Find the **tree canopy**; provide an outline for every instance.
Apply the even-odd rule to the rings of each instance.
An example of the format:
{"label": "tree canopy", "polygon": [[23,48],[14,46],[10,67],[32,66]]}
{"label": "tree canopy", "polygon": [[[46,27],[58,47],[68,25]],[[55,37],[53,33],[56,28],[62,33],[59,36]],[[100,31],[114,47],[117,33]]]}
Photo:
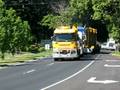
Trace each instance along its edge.
{"label": "tree canopy", "polygon": [[108,36],[108,32],[109,33],[109,37],[113,37],[114,38],[118,41],[120,41],[119,35],[120,31],[120,24],[119,26],[120,18],[120,14],[119,16],[120,8],[120,1],[118,0],[5,0],[6,6],[7,7],[12,7],[16,10],[17,14],[18,15],[20,16],[22,20],[27,20],[30,27],[32,31],[32,34],[37,37],[36,38],[39,42],[43,37],[44,39],[50,37],[52,34],[52,30],[58,26],[61,25],[77,24],[85,26],[90,26],[98,29],[98,41],[102,42],[107,40]]}
{"label": "tree canopy", "polygon": [[[120,8],[120,1],[118,0],[69,0],[69,4],[67,4],[67,6],[62,9],[58,10],[61,12],[55,13],[51,13],[44,17],[42,21],[43,25],[46,25],[50,27],[50,28],[54,28],[58,26],[59,25],[63,24],[64,25],[74,23],[72,24],[76,23],[80,25],[91,26],[98,29],[99,35],[97,35],[101,37],[98,37],[99,41],[104,41],[108,38],[106,33],[109,32],[111,36],[119,41],[119,37],[120,29],[119,31],[120,25],[119,26],[120,18],[120,14],[119,16]],[[103,38],[105,39],[104,40],[100,40],[102,35],[103,36],[107,36]],[[61,4],[61,6],[65,6],[63,5]],[[102,26],[104,27],[99,27]]]}

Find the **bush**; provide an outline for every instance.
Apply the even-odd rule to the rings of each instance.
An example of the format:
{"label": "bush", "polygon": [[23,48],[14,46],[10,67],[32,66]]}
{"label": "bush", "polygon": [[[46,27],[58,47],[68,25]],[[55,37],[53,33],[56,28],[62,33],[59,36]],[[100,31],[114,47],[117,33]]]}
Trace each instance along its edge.
{"label": "bush", "polygon": [[39,52],[45,51],[45,48],[44,47],[40,47],[39,50]]}
{"label": "bush", "polygon": [[32,52],[33,53],[38,53],[39,51],[40,46],[36,44],[30,46],[28,51]]}
{"label": "bush", "polygon": [[45,48],[41,46],[38,44],[33,44],[35,45],[31,45],[28,50],[29,52],[36,53],[45,51]]}

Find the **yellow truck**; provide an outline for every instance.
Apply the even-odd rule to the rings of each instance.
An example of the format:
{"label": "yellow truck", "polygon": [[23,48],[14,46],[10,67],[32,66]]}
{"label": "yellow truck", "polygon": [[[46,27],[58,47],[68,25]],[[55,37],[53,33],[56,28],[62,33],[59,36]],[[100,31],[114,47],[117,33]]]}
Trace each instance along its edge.
{"label": "yellow truck", "polygon": [[86,37],[85,44],[84,53],[99,53],[100,51],[100,45],[98,41],[97,40],[97,29],[91,27],[87,27],[85,31]]}
{"label": "yellow truck", "polygon": [[79,58],[82,54],[83,56],[83,43],[81,39],[79,38],[78,33],[77,27],[73,26],[72,27],[70,26],[61,26],[59,27],[54,30],[54,34],[52,40],[53,53],[53,57],[55,61],[61,59],[70,59]]}

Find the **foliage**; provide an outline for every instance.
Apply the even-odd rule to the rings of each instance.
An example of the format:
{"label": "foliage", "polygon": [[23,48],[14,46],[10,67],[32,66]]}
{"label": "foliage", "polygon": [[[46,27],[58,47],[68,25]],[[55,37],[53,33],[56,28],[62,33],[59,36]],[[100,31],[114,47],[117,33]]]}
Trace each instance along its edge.
{"label": "foliage", "polygon": [[[37,41],[45,37],[50,37],[52,34],[51,30],[49,30],[48,31],[48,27],[45,26],[49,26],[50,29],[52,28],[52,30],[58,26],[61,25],[67,25],[76,23],[81,25],[90,26],[91,26],[98,29],[98,35],[99,41],[104,41],[99,39],[106,39],[108,38],[106,33],[109,32],[111,37],[115,38],[118,41],[120,41],[119,36],[120,30],[120,14],[119,16],[120,10],[120,0],[4,0],[7,1],[8,7],[10,4],[8,3],[14,4],[10,6],[15,8],[17,12],[18,13],[16,14],[21,16],[23,20],[28,20],[30,27],[32,30],[32,34],[36,36],[38,40]],[[15,3],[11,2],[13,1],[17,1]]]}
{"label": "foliage", "polygon": [[70,16],[67,10],[66,12],[62,13],[59,14],[61,15],[55,15],[57,16],[50,14],[44,17],[42,21],[42,25],[49,26],[49,28],[56,28],[58,26],[65,25],[69,25],[71,20],[70,18],[72,18],[71,14]]}
{"label": "foliage", "polygon": [[5,52],[9,52],[13,54],[13,56],[15,52],[19,50],[25,50],[28,45],[29,45],[29,40],[30,42],[32,38],[31,37],[29,29],[30,29],[30,28],[27,21],[22,21],[20,17],[17,16],[15,10],[14,10],[11,8],[7,10],[3,5],[5,4],[1,1],[3,0],[0,0],[0,50],[2,54],[2,58],[4,58],[4,54]]}
{"label": "foliage", "polygon": [[45,47],[40,47],[39,50],[39,52],[41,52],[45,51]]}
{"label": "foliage", "polygon": [[41,24],[45,26],[49,26],[49,28],[56,28],[58,26],[62,25],[66,25],[70,24],[71,19],[73,15],[72,14],[72,10],[71,12],[69,7],[68,9],[68,7],[67,3],[68,5],[67,0],[60,0],[62,1],[56,0],[55,4],[56,2],[57,6],[56,8],[56,5],[55,5],[51,3],[50,5],[53,11],[53,12],[43,17],[42,22],[41,20]]}
{"label": "foliage", "polygon": [[38,53],[39,52],[39,48],[41,48],[37,45],[30,45],[29,49],[27,50],[33,53]]}
{"label": "foliage", "polygon": [[93,1],[94,5],[93,8],[95,12],[93,16],[94,19],[105,19],[103,20],[107,21],[107,27],[111,38],[112,36],[115,40],[120,42],[120,37],[119,39],[120,35],[120,24],[119,26],[120,20],[120,14],[119,16],[120,10],[120,1],[118,0],[102,0],[96,1],[98,0],[93,0],[94,2]]}
{"label": "foliage", "polygon": [[120,28],[115,26],[114,24],[112,27],[112,29],[110,35],[110,37],[112,37],[118,42],[120,42]]}
{"label": "foliage", "polygon": [[34,45],[30,45],[30,46],[28,50],[28,51],[33,53],[37,53],[45,51],[45,48],[43,47],[39,44],[32,44]]}
{"label": "foliage", "polygon": [[[3,0],[5,1],[5,7],[8,9],[12,7],[14,9],[15,9],[17,15],[21,17],[22,20],[24,20],[28,21],[30,28],[30,32],[31,30],[32,34],[35,38],[33,42],[34,43],[39,42],[43,39],[49,39],[52,35],[52,30],[49,30],[48,27],[44,26],[43,26],[40,24],[38,23],[42,20],[43,16],[47,15],[49,11],[50,12],[52,11],[50,7],[50,4],[51,0]],[[55,0],[52,0],[53,1]]]}
{"label": "foliage", "polygon": [[[120,14],[119,16],[120,10],[120,1],[118,0],[69,0],[69,5],[66,5],[68,6],[63,8],[65,9],[60,9],[61,12],[57,13],[50,13],[49,15],[45,16],[44,17],[42,21],[43,25],[46,25],[50,27],[50,28],[54,28],[59,25],[64,24],[62,25],[66,24],[70,24],[73,23],[71,24],[77,23],[81,25],[81,24],[87,26],[91,26],[96,28],[100,31],[98,32],[102,32],[104,31],[102,30],[108,29],[109,33],[111,33],[112,37],[116,39],[120,39],[115,37],[117,37],[120,36],[116,33],[120,33],[120,29],[119,31],[120,25]],[[98,28],[100,27],[98,25],[102,25],[104,25],[104,27]],[[115,26],[116,29],[117,27],[117,30],[113,30]],[[99,22],[97,26],[96,24],[96,22],[98,22],[99,21]],[[102,36],[105,36],[107,39],[106,35],[103,35]],[[108,31],[103,32],[106,33]],[[100,34],[102,33],[98,33]],[[100,36],[101,36],[101,35],[98,35]]]}

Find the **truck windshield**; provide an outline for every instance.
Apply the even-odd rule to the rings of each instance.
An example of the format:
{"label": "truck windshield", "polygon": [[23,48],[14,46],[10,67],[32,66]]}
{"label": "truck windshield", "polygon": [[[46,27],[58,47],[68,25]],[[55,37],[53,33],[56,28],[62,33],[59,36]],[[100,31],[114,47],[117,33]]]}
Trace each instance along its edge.
{"label": "truck windshield", "polygon": [[57,41],[72,41],[76,40],[76,35],[72,33],[73,34],[55,34],[55,36],[54,40]]}

